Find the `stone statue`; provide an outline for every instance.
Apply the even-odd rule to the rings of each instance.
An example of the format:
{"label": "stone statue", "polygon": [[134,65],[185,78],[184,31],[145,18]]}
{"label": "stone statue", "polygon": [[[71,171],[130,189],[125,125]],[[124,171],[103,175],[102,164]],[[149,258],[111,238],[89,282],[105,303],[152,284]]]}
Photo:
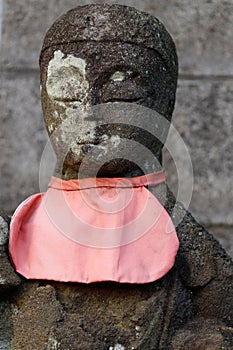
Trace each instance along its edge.
{"label": "stone statue", "polygon": [[[0,349],[29,350],[105,349],[120,350],[146,349],[165,350],[215,350],[233,348],[233,263],[216,240],[179,204],[176,208],[176,215],[183,215],[183,219],[176,229],[180,242],[180,246],[174,267],[162,278],[154,282],[143,284],[132,284],[105,282],[89,284],[65,283],[37,280],[26,280],[15,273],[8,256],[7,246],[8,232],[8,222],[4,217],[0,217],[0,296],[1,300],[0,341]],[[46,35],[40,58],[42,104],[46,126],[49,134],[58,128],[64,116],[68,116],[78,109],[85,111],[85,107],[104,103],[129,102],[139,104],[152,109],[164,116],[167,120],[171,120],[175,99],[177,76],[177,59],[174,43],[164,27],[156,18],[129,7],[118,5],[96,5],[78,7],[68,12],[56,21]],[[62,166],[62,176],[59,172],[60,163],[59,158],[66,143],[70,143],[69,137],[55,140],[53,146],[58,158],[58,164],[55,174],[66,180],[77,178],[82,158],[88,153],[90,145],[94,142],[92,135],[85,134],[81,121],[80,128],[80,142],[74,147],[70,147]],[[161,152],[163,145],[146,134],[139,134],[127,126],[121,130],[114,125],[99,130],[99,140],[103,135],[135,138],[148,145],[161,163]],[[108,176],[133,177],[141,174],[141,170],[135,163],[121,159],[115,159],[103,165],[97,176]],[[169,188],[165,207],[171,215],[175,203],[175,199]],[[159,169],[158,163],[155,169],[151,163],[147,165],[148,173]],[[92,175],[93,171],[91,166],[83,171],[84,176]],[[165,184],[157,187],[157,197],[160,198],[161,189]]]}

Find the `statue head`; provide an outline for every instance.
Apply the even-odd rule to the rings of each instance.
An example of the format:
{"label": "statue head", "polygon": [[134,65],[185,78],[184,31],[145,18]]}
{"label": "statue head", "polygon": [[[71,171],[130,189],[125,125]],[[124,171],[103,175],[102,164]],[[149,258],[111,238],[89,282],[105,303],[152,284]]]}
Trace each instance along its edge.
{"label": "statue head", "polygon": [[[111,105],[123,102],[138,104],[149,108],[157,112],[168,120],[171,120],[175,99],[178,66],[175,46],[171,37],[162,24],[157,18],[133,8],[121,5],[94,4],[74,8],[59,18],[47,32],[41,52],[40,60],[42,105],[46,127],[50,135],[59,128],[64,130],[51,141],[58,159],[63,157],[63,178],[75,178],[82,160],[93,146],[99,148],[100,153],[106,139],[114,142],[123,137],[144,143],[161,160],[162,143],[147,132],[142,130],[136,130],[130,123],[122,125],[115,124],[98,126],[94,126],[95,121],[90,118],[88,110],[91,106],[106,104]],[[139,170],[138,165],[123,158],[113,159],[102,166],[99,172],[99,176],[123,176],[135,170]],[[63,147],[67,149],[65,159],[62,153]],[[72,118],[72,122],[62,124],[68,118]],[[91,165],[89,169],[91,176]]]}

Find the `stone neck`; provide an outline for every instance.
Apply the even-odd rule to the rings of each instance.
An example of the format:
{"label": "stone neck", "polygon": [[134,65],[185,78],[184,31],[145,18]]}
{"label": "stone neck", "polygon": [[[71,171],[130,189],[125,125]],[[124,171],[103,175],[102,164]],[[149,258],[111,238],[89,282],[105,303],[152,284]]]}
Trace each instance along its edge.
{"label": "stone neck", "polygon": [[119,173],[108,174],[106,175],[104,174],[100,176],[95,174],[89,173],[80,175],[79,171],[75,169],[68,167],[63,166],[62,171],[59,170],[61,169],[58,165],[55,167],[54,176],[63,180],[69,180],[81,178],[105,177],[115,178],[113,177],[131,178],[149,174],[157,172],[162,170],[162,166],[158,161],[157,164],[151,164],[147,165],[145,170],[144,171],[139,168],[128,172],[122,173],[117,174]]}

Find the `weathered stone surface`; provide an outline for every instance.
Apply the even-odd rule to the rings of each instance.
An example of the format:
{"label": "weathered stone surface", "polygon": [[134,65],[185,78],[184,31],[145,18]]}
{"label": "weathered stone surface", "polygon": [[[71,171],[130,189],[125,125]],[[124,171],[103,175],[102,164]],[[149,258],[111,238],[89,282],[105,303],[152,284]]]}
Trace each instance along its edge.
{"label": "weathered stone surface", "polygon": [[[96,349],[122,349],[136,343],[130,348],[168,350],[167,342],[173,333],[178,332],[172,340],[173,349],[193,349],[198,346],[200,350],[224,348],[228,350],[233,349],[232,330],[226,326],[233,326],[232,273],[232,263],[212,237],[187,214],[177,230],[181,244],[175,267],[164,279],[149,285],[137,286],[120,285],[116,288],[107,284],[87,286],[41,282],[26,282],[21,289],[11,295],[13,304],[1,304],[0,339],[0,348],[8,349],[13,334],[12,350],[45,350],[89,349],[94,345]],[[182,110],[195,114],[191,126],[195,125],[195,115],[201,115],[197,107],[201,105],[201,111],[207,111],[212,102],[210,82],[202,88],[188,81],[184,91],[191,90],[193,100],[199,101],[192,110],[192,101],[181,99]],[[15,86],[5,81],[5,85],[9,92],[24,97],[25,113],[31,111],[38,96],[26,101],[26,94],[31,92],[34,79],[31,75],[27,80],[22,78]],[[183,136],[187,138],[189,147],[197,149],[204,147],[199,141],[199,136],[202,132],[209,143],[204,124],[196,126],[189,135],[186,122],[187,113],[183,112],[182,123],[184,127]],[[222,102],[214,107],[215,117],[228,106],[227,96],[232,92],[229,87],[222,91],[219,86],[214,89]],[[9,121],[10,130],[18,131],[20,123],[16,118],[16,112],[10,113],[5,110],[2,116],[15,116]],[[19,99],[10,97],[7,92],[2,99],[7,99],[10,107],[16,99],[15,111],[18,107]],[[30,123],[31,119],[27,119],[27,128],[34,139]],[[193,135],[198,140],[197,145],[190,139]],[[209,124],[218,128],[219,124],[212,124],[212,120],[207,119]],[[200,317],[196,321],[186,322],[196,316]],[[225,124],[232,126],[227,116]],[[202,167],[196,166],[202,177]],[[6,141],[9,134],[3,129]],[[13,324],[10,310],[13,305]],[[219,320],[211,322],[208,318],[215,318]],[[6,242],[5,233],[1,241]],[[216,141],[222,146],[221,138]],[[168,206],[172,205],[173,200],[171,198]],[[209,206],[209,201],[205,201],[205,206]],[[203,100],[198,99],[201,92]],[[206,319],[200,323],[201,316]],[[21,134],[25,138],[26,130]],[[231,171],[227,164],[226,171]],[[20,88],[25,90],[21,95]],[[162,325],[163,331],[157,327]],[[210,134],[215,130],[210,128]],[[213,147],[213,152],[219,150]],[[186,328],[181,329],[184,323]],[[31,141],[30,146],[35,146]]]}
{"label": "weathered stone surface", "polygon": [[0,298],[8,292],[13,289],[19,286],[21,282],[21,281],[20,277],[16,274],[10,261],[8,250],[8,246],[9,228],[8,224],[1,215],[0,218]]}
{"label": "weathered stone surface", "polygon": [[83,349],[90,350],[95,343],[95,349],[99,350],[104,349],[114,349],[117,345],[124,349],[140,349],[144,348],[149,349],[158,348],[161,337],[162,327],[163,312],[166,307],[167,287],[162,291],[160,287],[169,285],[168,278],[160,282],[147,285],[133,285],[110,283],[106,283],[87,285],[68,285],[60,284],[54,285],[59,299],[64,308],[64,320],[54,329],[52,337],[58,342],[61,350],[65,350],[69,348],[79,350]]}
{"label": "weathered stone surface", "polygon": [[42,287],[37,287],[34,289],[33,283],[22,295],[18,297],[17,305],[14,305],[13,320],[12,319],[14,336],[12,342],[12,350],[36,350],[34,349],[47,350],[58,349],[52,341],[50,345],[48,345],[48,341],[49,335],[51,328],[56,326],[56,323],[62,319],[62,308],[60,304],[57,300],[55,291],[53,287],[49,285]]}
{"label": "weathered stone surface", "polygon": [[[233,52],[232,38],[233,4],[231,0],[220,1],[218,0],[207,1],[177,0],[173,1],[169,0],[160,0],[155,2],[148,0],[144,1],[132,0],[124,4],[129,5],[148,12],[158,17],[166,26],[172,35],[177,45],[181,71],[190,74],[194,72],[197,74],[233,74],[233,64],[231,59]],[[42,1],[38,2],[34,0],[20,0],[15,3],[13,0],[7,0],[4,2],[3,25],[3,49],[2,62],[11,66],[27,65],[37,67],[38,63],[38,56],[45,31],[56,18],[69,9],[79,5],[95,2],[83,0],[78,1],[71,0],[67,1],[61,0]],[[116,3],[112,0],[108,3]],[[121,1],[116,1],[119,3],[124,3]]]}
{"label": "weathered stone surface", "polygon": [[0,249],[7,245],[9,234],[9,227],[7,222],[1,215],[0,218]]}
{"label": "weathered stone surface", "polygon": [[233,227],[231,226],[209,226],[207,225],[206,227],[209,232],[213,234],[216,239],[219,240],[219,241],[228,254],[233,258]]}
{"label": "weathered stone surface", "polygon": [[38,172],[41,154],[47,137],[44,128],[40,104],[39,91],[39,81],[37,75],[24,74],[16,76],[12,73],[5,74],[1,72],[0,119],[1,124],[0,135],[0,146],[1,150],[0,167],[1,171],[0,182],[1,193],[0,194],[0,207],[3,211],[11,213],[22,201],[31,194],[39,191]]}
{"label": "weathered stone surface", "polygon": [[[222,349],[227,350],[231,350],[232,346],[233,334],[232,329],[228,328],[223,325],[217,324],[211,320],[207,322],[202,322],[205,320],[199,319],[197,321],[191,322],[186,325],[183,330],[179,331],[172,341],[172,345],[167,350],[192,350],[196,349],[201,350],[217,350]],[[196,334],[193,333],[195,328]]]}
{"label": "weathered stone surface", "polygon": [[[232,194],[233,180],[232,176],[233,168],[232,157],[233,141],[232,137],[233,129],[232,101],[233,85],[232,81],[197,81],[180,81],[178,89],[176,106],[173,118],[173,123],[183,138],[187,146],[191,156],[194,172],[194,183],[193,194],[190,209],[196,218],[204,224],[218,224],[229,225],[233,223],[232,208]],[[165,164],[171,189],[174,189],[176,182],[176,170],[169,157],[166,156]],[[182,155],[174,146],[173,152],[177,151],[182,161]],[[185,163],[182,168],[185,169]]]}
{"label": "weathered stone surface", "polygon": [[[46,34],[42,49],[42,57],[46,49],[58,46],[67,46],[67,50],[71,53],[71,43],[77,43],[77,52],[80,42],[108,43],[109,42],[114,43],[131,44],[139,46],[143,46],[146,55],[146,49],[151,49],[157,53],[164,59],[165,63],[169,69],[172,77],[174,70],[177,77],[177,59],[174,42],[160,21],[156,18],[147,13],[139,11],[135,8],[114,4],[111,5],[93,4],[82,7],[78,7],[66,13],[57,20],[54,23]],[[88,47],[83,50],[88,57]],[[104,50],[100,50],[103,57],[104,57]],[[133,59],[135,54],[131,54]],[[140,62],[139,57],[138,55],[138,63]],[[79,55],[81,53],[74,52]]]}
{"label": "weathered stone surface", "polygon": [[9,293],[9,291],[20,285],[21,281],[20,277],[16,274],[10,262],[8,254],[5,252],[1,252],[0,255],[0,265],[1,263],[0,272],[0,294],[2,295],[6,293]]}
{"label": "weathered stone surface", "polygon": [[0,350],[12,350],[11,347],[11,340],[13,336],[12,323],[12,306],[9,301],[1,301],[0,304]]}
{"label": "weathered stone surface", "polygon": [[[119,114],[128,115],[127,124],[121,125],[113,102],[128,102],[131,107],[133,102],[156,111],[170,121],[173,112],[177,82],[177,59],[175,45],[165,27],[153,16],[129,7],[117,5],[106,5],[95,4],[72,10],[64,15],[54,23],[46,34],[40,58],[42,104],[46,126],[50,134],[55,131],[57,137],[52,137],[53,145],[59,164],[62,164],[62,171],[57,172],[57,176],[67,180],[78,177],[77,171],[87,155],[89,161],[85,170],[86,176],[93,177],[96,173],[96,169],[100,166],[99,176],[124,176],[134,170],[138,170],[139,164],[145,172],[152,172],[152,164],[144,154],[143,161],[129,162],[130,152],[126,154],[126,147],[121,147],[123,138],[142,144],[159,159],[163,143],[159,141],[144,129],[141,122],[141,129],[133,127],[133,123],[136,113],[127,112],[127,107],[122,106]],[[102,104],[108,107],[105,113],[100,111],[92,118],[84,113],[88,106]],[[167,135],[169,124],[164,125],[160,123],[160,135]],[[122,152],[116,155],[114,141],[110,147],[112,139],[118,137],[118,149],[122,148]],[[119,70],[123,76],[121,81],[114,81],[113,75]],[[80,61],[85,65],[83,79],[83,72],[79,71]],[[142,113],[146,113],[144,108],[137,118],[142,120]],[[70,64],[72,58],[72,65],[78,65],[75,72]],[[156,116],[147,123],[155,122]],[[108,114],[113,115],[114,119],[109,119]],[[94,145],[93,157],[90,155]],[[133,147],[133,153],[139,153]],[[100,124],[96,124],[99,116]],[[114,125],[119,121],[119,126]],[[122,123],[126,121],[124,117]]]}

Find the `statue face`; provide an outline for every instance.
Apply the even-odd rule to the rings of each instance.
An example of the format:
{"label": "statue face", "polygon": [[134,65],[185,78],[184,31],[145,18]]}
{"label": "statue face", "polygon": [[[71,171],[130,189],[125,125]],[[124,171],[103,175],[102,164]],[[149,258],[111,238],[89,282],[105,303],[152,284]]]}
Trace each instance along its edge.
{"label": "statue face", "polygon": [[[124,137],[143,143],[145,142],[148,148],[148,139],[153,136],[147,133],[139,132],[129,124],[123,127],[119,127],[115,125],[97,127],[94,120],[88,116],[88,108],[93,105],[126,102],[136,103],[152,109],[169,119],[173,108],[175,92],[174,82],[172,83],[168,68],[160,55],[153,50],[145,48],[141,46],[124,43],[108,43],[85,42],[64,46],[60,46],[55,50],[50,49],[43,55],[41,77],[42,89],[41,93],[44,116],[46,125],[49,135],[59,129],[56,137],[52,140],[53,146],[58,158],[61,158],[62,150],[66,150],[66,156],[64,162],[64,169],[72,169],[77,172],[82,160],[94,145],[100,153],[104,151],[104,144],[108,141],[116,144],[118,139]],[[117,159],[105,165],[99,175],[123,175],[137,168],[131,161]],[[151,150],[159,157],[162,146],[160,142],[151,139]],[[71,119],[71,123],[65,121]]]}

